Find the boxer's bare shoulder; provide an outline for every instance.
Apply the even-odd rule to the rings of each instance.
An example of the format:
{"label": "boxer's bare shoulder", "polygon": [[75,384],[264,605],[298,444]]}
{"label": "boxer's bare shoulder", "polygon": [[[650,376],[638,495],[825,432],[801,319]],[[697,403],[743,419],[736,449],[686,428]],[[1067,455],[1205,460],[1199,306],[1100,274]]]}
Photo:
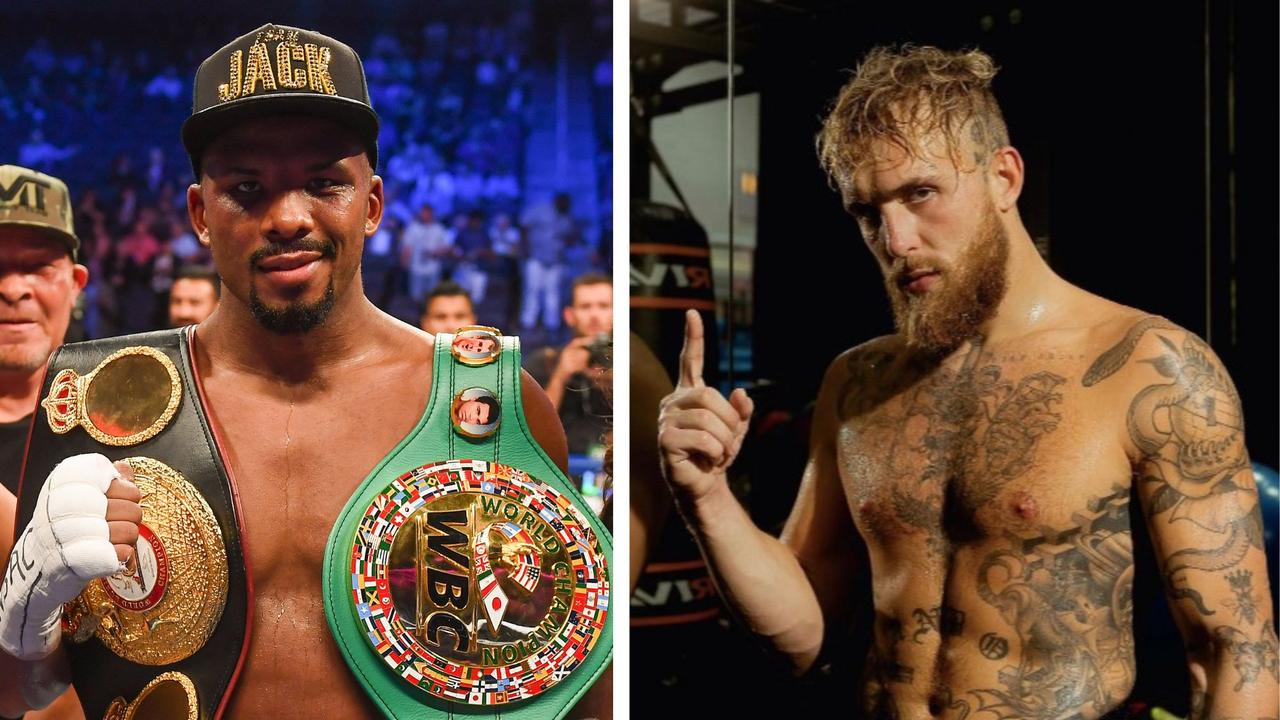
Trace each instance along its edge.
{"label": "boxer's bare shoulder", "polygon": [[871,339],[841,353],[829,367],[827,381],[824,387],[834,392],[838,418],[843,421],[870,411],[892,393],[890,386],[894,377],[901,375],[901,370],[908,353],[900,335],[885,335]]}

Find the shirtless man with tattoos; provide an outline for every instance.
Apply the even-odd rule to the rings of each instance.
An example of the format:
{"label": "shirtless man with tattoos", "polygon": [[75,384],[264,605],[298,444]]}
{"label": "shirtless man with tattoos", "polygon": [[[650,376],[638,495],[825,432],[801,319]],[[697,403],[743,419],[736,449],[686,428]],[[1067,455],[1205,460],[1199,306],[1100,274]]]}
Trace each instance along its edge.
{"label": "shirtless man with tattoos", "polygon": [[820,389],[809,458],[798,499],[780,540],[757,530],[729,490],[724,476],[740,447],[753,408],[740,389],[726,399],[701,383],[703,327],[690,312],[679,386],[663,401],[659,436],[665,470],[680,510],[697,537],[724,596],[750,629],[804,673],[823,651],[824,634],[849,608],[862,544],[870,563],[876,626],[865,691],[865,715],[877,718],[1053,719],[1102,717],[1126,699],[1136,674],[1132,634],[1133,522],[1147,522],[1188,656],[1194,718],[1274,718],[1277,707],[1277,643],[1270,607],[1258,501],[1245,446],[1240,399],[1220,361],[1201,339],[1167,321],[1090,294],[1056,276],[1037,253],[1017,211],[1024,170],[989,87],[996,68],[981,51],[873,50],[841,92],[817,141],[820,158],[883,272],[897,332],[850,349],[831,364]]}

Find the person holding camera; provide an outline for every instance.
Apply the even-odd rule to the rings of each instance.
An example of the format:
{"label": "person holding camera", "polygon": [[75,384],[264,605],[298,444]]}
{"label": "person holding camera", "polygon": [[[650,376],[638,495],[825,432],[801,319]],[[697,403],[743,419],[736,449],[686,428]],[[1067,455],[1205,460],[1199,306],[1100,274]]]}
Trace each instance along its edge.
{"label": "person holding camera", "polygon": [[599,445],[608,427],[609,405],[605,390],[608,386],[611,367],[610,353],[612,325],[612,282],[606,274],[591,272],[579,276],[573,282],[569,305],[563,308],[563,319],[575,336],[559,351],[549,349],[544,353],[531,355],[526,370],[543,384],[565,427],[571,453],[590,454],[592,447]]}

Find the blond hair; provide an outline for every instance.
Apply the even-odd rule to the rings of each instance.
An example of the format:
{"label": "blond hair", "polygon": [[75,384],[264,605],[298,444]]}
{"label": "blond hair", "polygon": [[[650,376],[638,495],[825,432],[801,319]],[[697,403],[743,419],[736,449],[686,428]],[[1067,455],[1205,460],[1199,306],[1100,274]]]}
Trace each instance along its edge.
{"label": "blond hair", "polygon": [[877,47],[868,52],[847,84],[842,87],[816,139],[818,157],[833,186],[841,192],[846,206],[855,202],[853,180],[857,172],[872,159],[871,145],[879,140],[900,148],[913,158],[922,158],[921,139],[940,131],[957,168],[968,165],[961,156],[961,130],[968,124],[976,165],[983,166],[993,151],[1009,144],[1007,128],[990,86],[998,70],[990,56],[978,50],[948,51],[928,46],[905,45],[900,48]]}

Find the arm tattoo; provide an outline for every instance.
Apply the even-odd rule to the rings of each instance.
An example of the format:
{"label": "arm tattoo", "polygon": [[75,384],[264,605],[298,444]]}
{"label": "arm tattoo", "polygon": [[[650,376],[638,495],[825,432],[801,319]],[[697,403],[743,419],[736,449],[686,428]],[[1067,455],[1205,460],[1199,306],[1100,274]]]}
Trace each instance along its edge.
{"label": "arm tattoo", "polygon": [[1142,336],[1150,329],[1178,329],[1173,324],[1162,318],[1152,316],[1140,320],[1129,330],[1121,341],[1100,355],[1083,376],[1082,383],[1085,387],[1093,386],[1116,372],[1127,363]]}
{"label": "arm tattoo", "polygon": [[1247,624],[1253,624],[1257,618],[1257,599],[1253,593],[1252,572],[1244,569],[1240,569],[1235,572],[1227,575],[1226,578],[1235,597],[1225,601],[1226,606],[1233,611],[1236,619]]}
{"label": "arm tattoo", "polygon": [[1265,672],[1274,679],[1279,678],[1277,655],[1277,639],[1274,629],[1267,623],[1260,629],[1257,640],[1252,640],[1243,632],[1233,627],[1221,626],[1215,628],[1214,633],[1220,652],[1229,653],[1234,667],[1240,678],[1233,688],[1237,692],[1256,681],[1259,675]]}
{"label": "arm tattoo", "polygon": [[1144,360],[1169,382],[1149,385],[1136,394],[1128,412],[1127,422],[1130,436],[1144,457],[1140,481],[1155,488],[1149,491],[1148,513],[1154,523],[1158,516],[1167,515],[1163,522],[1190,522],[1210,534],[1196,547],[1179,549],[1164,559],[1165,580],[1172,598],[1187,598],[1203,616],[1213,615],[1198,591],[1187,586],[1186,571],[1193,570],[1216,572],[1232,568],[1244,558],[1250,547],[1263,549],[1261,519],[1256,496],[1238,484],[1236,477],[1251,472],[1244,443],[1242,403],[1224,370],[1211,360],[1211,349],[1189,332],[1180,346],[1161,334],[1162,354]]}

